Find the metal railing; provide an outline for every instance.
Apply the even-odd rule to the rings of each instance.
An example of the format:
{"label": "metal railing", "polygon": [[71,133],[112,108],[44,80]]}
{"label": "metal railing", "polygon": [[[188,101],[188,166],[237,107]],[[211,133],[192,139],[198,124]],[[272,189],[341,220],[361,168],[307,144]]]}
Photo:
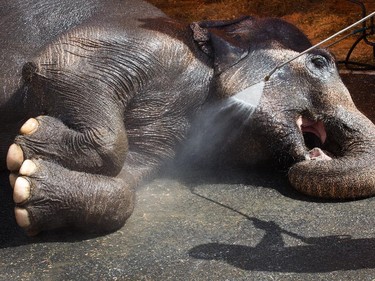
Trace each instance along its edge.
{"label": "metal railing", "polygon": [[[352,70],[375,70],[375,64],[356,62],[351,60],[351,55],[358,45],[362,41],[366,44],[372,47],[374,62],[375,60],[375,42],[371,41],[369,37],[375,35],[375,30],[374,17],[370,17],[370,18],[362,23],[362,27],[352,32],[351,34],[360,34],[360,35],[353,44],[349,50],[346,56],[345,60],[337,62],[341,64],[344,64],[347,69]],[[347,0],[353,3],[360,6],[362,18],[366,17],[367,13],[365,5],[361,1],[355,0]]]}

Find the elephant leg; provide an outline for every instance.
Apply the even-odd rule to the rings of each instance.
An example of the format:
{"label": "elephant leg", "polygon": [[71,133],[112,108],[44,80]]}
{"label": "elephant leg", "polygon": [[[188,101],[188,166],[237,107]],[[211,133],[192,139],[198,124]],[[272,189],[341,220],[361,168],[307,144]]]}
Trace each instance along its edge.
{"label": "elephant leg", "polygon": [[27,159],[22,164],[17,172],[10,175],[10,181],[13,188],[13,198],[16,204],[15,215],[17,223],[31,235],[34,235],[41,231],[65,227],[96,233],[113,231],[121,227],[132,213],[134,202],[134,188],[136,184],[132,175],[123,170],[115,177],[111,177],[74,171],[65,168],[49,161],[38,159]]}
{"label": "elephant leg", "polygon": [[9,149],[7,159],[7,166],[10,171],[16,171],[25,159],[35,158],[54,161],[71,170],[107,175],[108,176],[115,176],[121,171],[128,148],[125,129],[122,120],[113,114],[109,120],[102,120],[103,126],[99,122],[83,129],[77,130],[71,129],[58,119],[50,116],[41,116],[29,119],[21,128],[19,134]]}

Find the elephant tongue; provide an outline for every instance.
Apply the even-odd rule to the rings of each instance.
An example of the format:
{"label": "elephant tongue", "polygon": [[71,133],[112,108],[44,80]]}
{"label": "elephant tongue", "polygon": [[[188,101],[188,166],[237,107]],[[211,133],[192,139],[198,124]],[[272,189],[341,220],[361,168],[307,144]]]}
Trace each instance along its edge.
{"label": "elephant tongue", "polygon": [[300,116],[297,121],[298,126],[302,132],[303,133],[312,133],[318,137],[321,141],[322,144],[324,144],[326,140],[327,136],[326,129],[325,131],[324,123],[321,121],[314,121],[301,116]]}

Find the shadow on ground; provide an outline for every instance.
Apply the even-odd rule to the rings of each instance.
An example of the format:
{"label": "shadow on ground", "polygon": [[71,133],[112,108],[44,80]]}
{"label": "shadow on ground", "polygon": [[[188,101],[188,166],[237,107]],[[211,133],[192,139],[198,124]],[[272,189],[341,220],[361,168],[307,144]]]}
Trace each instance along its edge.
{"label": "shadow on ground", "polygon": [[[343,235],[339,235],[316,237],[305,237],[281,228],[274,221],[264,221],[254,218],[247,218],[253,222],[254,226],[265,231],[265,233],[261,241],[254,247],[243,245],[235,245],[224,243],[212,243],[202,244],[192,248],[189,252],[190,256],[197,259],[223,261],[231,265],[244,270],[259,271],[282,272],[307,273],[329,272],[341,270],[375,269],[375,263],[374,257],[375,247],[375,239],[353,239],[349,236]],[[303,245],[290,247],[285,245],[282,234],[288,235],[301,241]]]}
{"label": "shadow on ground", "polygon": [[12,201],[12,197],[11,188],[8,182],[8,173],[2,172],[0,174],[0,196],[1,200],[0,209],[0,248],[12,246],[21,243],[26,243],[27,239],[24,234],[24,233],[16,224],[13,211],[14,205]]}
{"label": "shadow on ground", "polygon": [[[292,189],[287,182],[285,174],[273,172],[273,182],[270,182],[269,172],[265,171],[249,172],[237,170],[231,171],[220,171],[212,172],[204,176],[195,174],[195,176],[185,177],[185,185],[191,189],[192,194],[220,207],[226,209],[243,217],[257,229],[263,231],[263,237],[255,246],[239,245],[218,242],[201,244],[192,248],[189,252],[190,257],[197,259],[221,261],[243,270],[258,271],[308,273],[329,272],[341,270],[375,269],[374,255],[375,251],[375,238],[363,239],[355,239],[348,235],[341,235],[319,236],[315,237],[303,236],[283,228],[273,221],[267,221],[252,217],[227,205],[200,194],[196,191],[195,186],[199,191],[199,185],[209,182],[213,184],[225,183],[236,184],[243,184],[251,186],[261,186],[265,188],[272,188],[283,196],[296,200],[319,203],[340,204],[344,201],[331,201],[315,199],[301,195]],[[284,241],[283,235],[299,241],[296,246],[288,246]]]}

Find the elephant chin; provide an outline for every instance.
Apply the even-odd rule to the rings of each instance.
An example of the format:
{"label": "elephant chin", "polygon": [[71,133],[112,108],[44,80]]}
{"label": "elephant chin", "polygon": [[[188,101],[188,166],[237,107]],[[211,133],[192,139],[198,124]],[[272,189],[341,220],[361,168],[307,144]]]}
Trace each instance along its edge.
{"label": "elephant chin", "polygon": [[[289,180],[292,186],[300,192],[310,196],[323,198],[336,199],[352,199],[368,197],[375,195],[375,127],[370,120],[360,114],[355,114],[350,118],[344,118],[349,121],[339,120],[339,126],[335,125],[336,127],[349,128],[349,130],[336,137],[335,141],[338,142],[345,148],[340,154],[327,152],[318,147],[313,148],[305,155],[305,160],[292,165],[289,170],[288,175]],[[325,125],[321,122],[314,122],[310,120],[299,120],[297,122],[302,133],[307,132],[313,133],[316,139],[320,140],[322,144],[332,136],[327,136]],[[347,132],[354,132],[358,135],[351,135]],[[328,127],[334,128],[331,121]]]}

